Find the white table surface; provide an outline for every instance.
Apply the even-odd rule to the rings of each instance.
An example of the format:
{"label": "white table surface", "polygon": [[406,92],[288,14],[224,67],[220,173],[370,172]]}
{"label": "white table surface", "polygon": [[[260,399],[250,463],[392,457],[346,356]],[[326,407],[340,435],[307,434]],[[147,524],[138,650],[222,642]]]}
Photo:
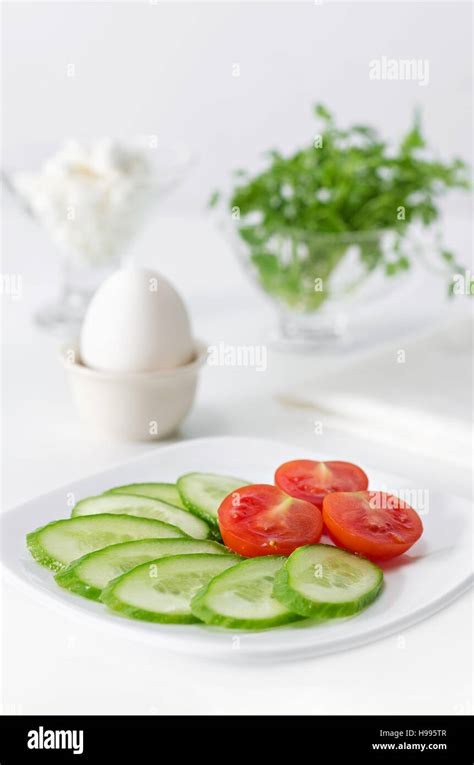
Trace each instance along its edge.
{"label": "white table surface", "polygon": [[[430,618],[399,634],[358,649],[316,659],[259,666],[208,661],[156,650],[94,626],[83,627],[66,614],[44,608],[11,583],[3,582],[3,713],[128,714],[467,714],[472,712],[472,598],[470,592]],[[87,432],[77,420],[62,369],[57,360],[58,341],[33,328],[31,311],[54,293],[57,265],[45,236],[12,209],[5,217],[4,273],[22,273],[24,294],[16,301],[4,295],[3,411],[4,415],[3,509],[61,485],[161,446],[109,442]],[[349,380],[352,366],[366,362],[370,390],[370,365],[390,358],[402,346],[417,350],[416,340],[405,340],[401,330],[379,348],[365,349],[357,355],[293,355],[269,350],[268,369],[264,374],[248,368],[205,368],[196,404],[180,433],[181,439],[213,435],[253,435],[283,440],[367,465],[390,467],[391,472],[412,477],[417,486],[431,486],[469,496],[472,487],[466,467],[450,465],[448,471],[442,460],[428,459],[352,435],[328,425],[320,436],[314,433],[314,412],[283,407],[276,396],[308,379],[323,380],[341,369]],[[170,215],[159,217],[135,245],[137,260],[153,264],[178,285],[190,307],[197,335],[210,343],[265,343],[274,319],[271,309],[246,281],[223,242],[203,217]],[[433,342],[444,360],[437,379],[424,380],[422,372],[413,382],[414,391],[425,385],[428,396],[445,395],[448,413],[468,420],[471,413],[470,334],[459,311],[444,308],[425,321],[418,348]]]}

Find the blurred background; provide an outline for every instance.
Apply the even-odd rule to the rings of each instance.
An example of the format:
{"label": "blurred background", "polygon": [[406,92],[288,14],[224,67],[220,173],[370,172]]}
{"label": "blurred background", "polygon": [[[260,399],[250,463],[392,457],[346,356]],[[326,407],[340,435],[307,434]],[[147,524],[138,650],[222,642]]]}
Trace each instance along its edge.
{"label": "blurred background", "polygon": [[[229,344],[234,348],[247,344],[266,348],[266,374],[257,374],[254,367],[219,365],[205,369],[196,406],[180,432],[184,437],[228,433],[273,435],[320,447],[317,422],[325,421],[323,446],[332,431],[335,451],[344,449],[346,428],[365,439],[385,431],[385,441],[407,444],[406,428],[396,439],[389,425],[406,409],[409,430],[429,434],[415,443],[432,454],[435,427],[452,428],[452,439],[465,450],[466,420],[471,413],[470,306],[465,294],[448,301],[449,274],[416,265],[397,290],[372,303],[373,293],[352,312],[342,339],[300,349],[279,344],[276,304],[248,276],[206,205],[215,188],[229,189],[232,170],[243,167],[253,173],[262,167],[262,154],[273,147],[287,154],[312,143],[315,131],[314,103],[321,102],[334,114],[338,125],[367,124],[377,128],[386,140],[401,141],[419,107],[425,136],[433,153],[446,161],[457,155],[470,164],[472,147],[472,9],[469,3],[269,3],[31,3],[3,4],[3,169],[35,170],[67,137],[85,141],[105,136],[126,141],[138,135],[167,147],[183,147],[192,159],[175,188],[158,198],[128,252],[135,263],[151,265],[172,281],[186,301],[196,336],[209,345]],[[68,442],[88,461],[94,435],[79,425],[57,357],[59,339],[38,329],[32,320],[35,311],[58,294],[62,258],[47,233],[24,214],[10,194],[4,200],[4,275],[21,276],[21,296],[4,294],[6,355],[5,377],[12,465],[23,472],[25,460],[35,461],[38,448],[48,448],[62,464],[68,458],[61,445]],[[442,239],[468,269],[471,262],[470,195],[455,189],[443,201]],[[427,81],[370,79],[370,62],[384,58],[427,60],[430,72]],[[138,444],[100,443],[90,462],[103,464],[144,448]],[[354,423],[351,415],[359,407],[363,420]],[[27,429],[29,445],[18,434]]]}
{"label": "blurred background", "polygon": [[[373,124],[388,138],[398,139],[410,122],[416,105],[421,105],[428,141],[447,158],[456,153],[469,160],[472,148],[471,77],[472,36],[470,3],[449,2],[317,3],[311,2],[160,3],[150,2],[133,3],[5,3],[4,7],[4,103],[3,144],[5,157],[19,152],[26,161],[36,144],[55,145],[66,136],[87,137],[157,134],[168,142],[183,142],[192,148],[199,161],[193,173],[174,196],[172,205],[181,210],[201,210],[211,190],[226,184],[233,168],[257,166],[261,153],[272,147],[290,151],[312,139],[314,132],[313,103],[322,102],[335,113],[342,126],[353,122]],[[430,77],[426,87],[415,81],[370,81],[369,61],[381,57],[429,59]],[[241,67],[237,77],[234,65]]]}

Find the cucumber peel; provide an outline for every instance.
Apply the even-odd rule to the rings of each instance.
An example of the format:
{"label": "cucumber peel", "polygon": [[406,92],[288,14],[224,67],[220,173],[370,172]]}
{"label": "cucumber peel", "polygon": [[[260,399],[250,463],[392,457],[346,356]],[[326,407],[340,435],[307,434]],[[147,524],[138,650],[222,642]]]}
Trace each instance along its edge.
{"label": "cucumber peel", "polygon": [[27,534],[27,546],[34,559],[42,565],[55,571],[59,571],[76,559],[87,553],[116,543],[146,538],[162,538],[187,537],[181,530],[171,525],[157,520],[117,514],[97,514],[90,516],[82,516],[54,521]]}
{"label": "cucumber peel", "polygon": [[211,536],[210,526],[202,519],[189,512],[163,501],[143,496],[130,494],[108,493],[100,495],[88,497],[76,503],[72,511],[72,517],[84,515],[92,515],[98,513],[115,513],[147,518],[151,518],[171,524],[181,529],[186,535],[199,539],[205,539]]}
{"label": "cucumber peel", "polygon": [[273,597],[273,588],[275,576],[287,559],[282,556],[263,556],[244,560],[233,567],[220,573],[196,594],[191,602],[192,613],[205,623],[235,629],[266,629],[302,619]]}
{"label": "cucumber peel", "polygon": [[360,611],[372,602],[379,595],[383,582],[383,572],[377,565],[366,559],[332,545],[316,544],[300,547],[294,551],[275,577],[274,596],[289,609],[305,617],[314,617],[325,619],[350,616]]}
{"label": "cucumber peel", "polygon": [[130,542],[124,542],[109,546],[85,555],[69,564],[65,569],[56,574],[55,579],[58,585],[77,594],[92,600],[99,600],[103,589],[114,579],[139,565],[158,558],[172,555],[202,553],[227,554],[228,550],[224,546],[210,540],[178,539],[143,539]]}
{"label": "cucumber peel", "polygon": [[210,580],[225,569],[238,563],[240,559],[234,555],[199,554],[171,556],[148,562],[137,567],[113,580],[102,592],[101,599],[108,607],[124,616],[146,621],[165,623],[193,623],[199,621],[191,611],[190,604],[196,592]]}
{"label": "cucumber peel", "polygon": [[226,476],[210,473],[191,472],[180,477],[176,483],[183,502],[188,509],[211,525],[216,533],[220,534],[218,522],[218,509],[223,500],[232,492],[243,486],[248,485],[249,481],[231,476]]}
{"label": "cucumber peel", "polygon": [[160,500],[173,505],[182,509],[186,509],[178,490],[176,484],[163,482],[148,482],[146,483],[137,483],[120,486],[112,488],[103,493],[108,494],[129,494],[138,495]]}

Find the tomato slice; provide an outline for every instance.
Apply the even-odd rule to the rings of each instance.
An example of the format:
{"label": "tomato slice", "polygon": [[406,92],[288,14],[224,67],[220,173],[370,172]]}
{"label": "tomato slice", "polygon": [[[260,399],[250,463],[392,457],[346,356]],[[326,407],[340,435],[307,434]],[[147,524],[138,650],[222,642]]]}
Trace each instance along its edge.
{"label": "tomato slice", "polygon": [[219,526],[225,544],[234,551],[246,557],[252,557],[277,554],[288,555],[302,545],[316,543],[320,538],[323,526],[321,513],[313,504],[291,497],[272,485],[261,484],[245,486],[228,495],[221,504],[218,511]]}
{"label": "tomato slice", "polygon": [[276,470],[275,481],[278,487],[283,491],[292,496],[312,503],[321,509],[324,497],[331,492],[360,491],[368,488],[368,479],[363,470],[356,465],[348,462],[336,461],[293,460],[283,464]]}
{"label": "tomato slice", "polygon": [[350,493],[333,493],[326,496],[323,503],[323,520],[330,535],[337,544],[353,552],[359,553],[369,558],[389,559],[404,553],[418,540],[423,531],[422,522],[415,510],[397,497],[380,491],[363,491]]}

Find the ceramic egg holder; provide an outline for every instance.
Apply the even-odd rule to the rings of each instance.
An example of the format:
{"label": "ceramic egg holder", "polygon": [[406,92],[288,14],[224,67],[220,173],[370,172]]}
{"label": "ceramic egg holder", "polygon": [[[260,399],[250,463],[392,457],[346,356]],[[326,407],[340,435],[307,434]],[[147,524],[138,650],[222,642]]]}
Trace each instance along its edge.
{"label": "ceramic egg holder", "polygon": [[74,398],[82,419],[95,429],[116,437],[129,440],[155,440],[164,438],[176,430],[191,408],[195,395],[199,369],[206,359],[206,347],[193,339],[187,310],[179,294],[171,284],[154,270],[130,267],[117,271],[104,281],[88,306],[77,345],[63,348],[62,358],[68,372]]}
{"label": "ceramic egg holder", "polygon": [[141,373],[122,373],[97,371],[82,364],[77,346],[62,348],[62,359],[68,373],[74,399],[82,420],[93,429],[122,440],[145,441],[160,440],[172,434],[177,429],[191,409],[195,397],[199,369],[205,362],[207,353],[206,347],[197,341],[194,358],[191,362],[175,369]]}

